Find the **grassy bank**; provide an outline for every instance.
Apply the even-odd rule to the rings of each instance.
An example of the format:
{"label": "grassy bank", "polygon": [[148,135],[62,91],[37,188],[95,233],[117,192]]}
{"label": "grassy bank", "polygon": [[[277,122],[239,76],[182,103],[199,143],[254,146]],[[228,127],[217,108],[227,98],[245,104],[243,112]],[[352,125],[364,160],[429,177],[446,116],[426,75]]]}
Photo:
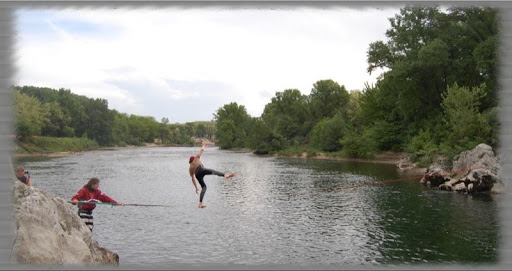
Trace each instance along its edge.
{"label": "grassy bank", "polygon": [[[41,136],[29,138],[23,141],[17,141],[15,153],[23,156],[28,155],[59,155],[59,153],[74,153],[100,149],[106,149],[99,146],[95,140],[84,138],[66,138],[46,137]],[[297,157],[317,159],[344,160],[366,162],[372,162],[391,163],[396,164],[404,154],[402,153],[390,153],[390,152],[373,155],[364,159],[358,158],[353,158],[341,152],[323,152],[308,146],[293,146],[277,152],[268,153],[267,155],[286,157]],[[231,151],[248,152],[253,152],[248,149],[231,149]],[[214,142],[206,141],[213,145]]]}
{"label": "grassy bank", "polygon": [[98,149],[100,148],[97,142],[93,140],[86,138],[67,138],[45,137],[40,136],[38,137],[34,137],[21,141],[16,141],[15,153],[20,154],[45,153],[68,152],[80,152]]}

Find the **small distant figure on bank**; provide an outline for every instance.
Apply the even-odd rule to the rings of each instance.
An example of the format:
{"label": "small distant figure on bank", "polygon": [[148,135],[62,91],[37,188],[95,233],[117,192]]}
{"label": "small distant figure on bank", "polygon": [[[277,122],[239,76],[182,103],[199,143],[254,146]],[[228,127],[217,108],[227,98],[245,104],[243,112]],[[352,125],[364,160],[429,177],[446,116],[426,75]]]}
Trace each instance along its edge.
{"label": "small distant figure on bank", "polygon": [[94,226],[92,213],[96,206],[96,204],[79,203],[79,201],[98,201],[103,202],[114,203],[117,205],[122,205],[122,203],[113,199],[105,194],[101,192],[99,188],[100,182],[98,178],[91,178],[71,199],[71,203],[75,206],[78,202],[78,214],[92,232]]}
{"label": "small distant figure on bank", "polygon": [[20,165],[17,169],[16,175],[17,179],[24,183],[25,184],[29,186],[31,186],[31,181],[29,171],[25,171],[23,167],[21,166]]}
{"label": "small distant figure on bank", "polygon": [[189,161],[190,166],[189,169],[189,173],[192,179],[192,182],[196,190],[196,194],[198,194],[198,187],[195,179],[196,177],[201,187],[201,191],[199,199],[199,208],[204,208],[207,206],[203,204],[203,200],[207,187],[204,181],[204,176],[209,175],[215,175],[227,178],[231,178],[236,175],[233,173],[225,174],[221,172],[211,169],[205,168],[201,162],[200,158],[205,148],[205,143],[203,142],[201,146],[200,150],[196,156],[190,156]]}

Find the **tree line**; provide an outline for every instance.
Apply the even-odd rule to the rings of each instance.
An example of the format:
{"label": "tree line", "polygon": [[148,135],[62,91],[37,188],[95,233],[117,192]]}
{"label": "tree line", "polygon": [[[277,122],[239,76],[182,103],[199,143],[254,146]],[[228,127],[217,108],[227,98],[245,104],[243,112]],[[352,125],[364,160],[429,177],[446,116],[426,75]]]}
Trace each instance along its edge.
{"label": "tree line", "polygon": [[319,80],[313,84],[310,94],[304,95],[299,89],[287,89],[276,92],[259,117],[250,117],[245,107],[234,102],[226,104],[213,113],[214,121],[170,124],[167,117],[158,122],[151,116],[130,115],[108,109],[108,102],[104,99],[94,99],[74,94],[66,89],[54,89],[30,86],[14,86],[16,117],[16,134],[20,141],[34,135],[57,137],[82,137],[94,140],[101,146],[141,145],[159,140],[166,145],[193,145],[192,137],[214,137],[218,146],[224,149],[241,148],[251,149],[256,153],[316,152],[362,158],[369,158],[382,151],[408,152],[413,160],[425,164],[430,163],[438,154],[450,158],[483,142],[496,148],[498,142],[497,55],[499,26],[497,10],[488,7],[450,8],[443,12],[437,7],[421,7],[407,6],[389,20],[391,26],[386,32],[387,41],[370,42],[367,52],[368,72],[383,71],[374,85],[367,85],[361,90],[348,91],[344,86],[330,79]]}
{"label": "tree line", "polygon": [[220,107],[214,115],[217,126],[217,143],[222,148],[249,148],[258,153],[274,153],[296,148],[302,150],[328,152],[352,157],[367,158],[382,151],[409,152],[413,160],[425,164],[430,163],[439,154],[451,159],[456,154],[472,148],[480,143],[486,143],[494,147],[497,145],[498,125],[497,121],[498,99],[497,71],[498,25],[497,10],[489,7],[449,8],[444,12],[438,7],[421,7],[407,6],[389,20],[391,26],[385,33],[388,40],[371,42],[367,51],[368,72],[383,71],[374,85],[366,84],[363,90],[348,92],[344,86],[330,79],[314,82],[310,95],[304,95],[297,89],[286,89],[277,93],[265,107],[261,117],[248,116],[245,106],[233,102]]}
{"label": "tree line", "polygon": [[33,136],[86,138],[96,141],[99,146],[113,146],[142,145],[146,143],[160,143],[166,145],[190,145],[194,144],[192,137],[212,138],[215,133],[215,124],[209,121],[170,124],[168,118],[163,118],[160,123],[153,117],[128,114],[109,109],[107,100],[98,98],[94,99],[71,93],[70,89],[53,89],[44,87],[26,86],[13,86],[14,103],[16,122],[16,136],[21,142]]}

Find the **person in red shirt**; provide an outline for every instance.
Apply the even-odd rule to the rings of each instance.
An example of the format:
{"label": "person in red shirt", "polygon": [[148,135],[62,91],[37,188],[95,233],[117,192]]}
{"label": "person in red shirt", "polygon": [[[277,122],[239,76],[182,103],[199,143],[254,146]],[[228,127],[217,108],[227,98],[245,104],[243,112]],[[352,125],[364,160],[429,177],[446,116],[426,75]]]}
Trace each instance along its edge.
{"label": "person in red shirt", "polygon": [[199,183],[201,187],[201,191],[199,199],[199,208],[204,208],[207,206],[203,204],[203,200],[207,187],[204,181],[204,177],[207,175],[215,175],[226,178],[231,178],[236,175],[233,173],[226,174],[212,169],[205,168],[202,163],[200,159],[202,154],[205,149],[205,143],[202,143],[200,150],[196,156],[189,156],[189,173],[191,177],[192,182],[195,187],[196,194],[198,194],[199,190],[197,186],[195,177]]}
{"label": "person in red shirt", "polygon": [[[91,178],[86,185],[85,185],[71,198],[71,202],[74,206],[80,201],[98,201],[103,202],[114,203],[117,205],[122,205],[122,203],[111,198],[99,190],[99,184],[100,182],[98,178]],[[78,214],[92,232],[94,226],[92,212],[95,208],[97,204],[78,203]]]}

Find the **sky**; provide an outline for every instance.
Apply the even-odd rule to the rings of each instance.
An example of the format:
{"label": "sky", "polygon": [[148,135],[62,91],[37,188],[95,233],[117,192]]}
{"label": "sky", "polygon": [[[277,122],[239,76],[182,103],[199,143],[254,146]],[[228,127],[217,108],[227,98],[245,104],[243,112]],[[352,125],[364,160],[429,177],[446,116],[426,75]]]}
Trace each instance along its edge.
{"label": "sky", "polygon": [[99,8],[19,9],[16,13],[16,34],[14,60],[15,72],[14,83],[19,86],[31,86],[69,89],[73,93],[91,98],[102,98],[108,101],[109,108],[122,113],[154,117],[158,122],[167,117],[170,123],[181,123],[213,120],[215,112],[224,105],[234,102],[245,107],[251,117],[260,117],[265,107],[277,93],[289,89],[299,89],[303,95],[309,95],[314,83],[320,80],[331,79],[350,90],[363,90],[365,83],[374,84],[381,71],[367,72],[367,53],[370,43],[380,40],[387,41],[385,33],[390,27],[389,19],[399,12],[399,7],[333,7],[327,8],[289,6],[284,8],[232,8],[224,7],[188,8],[170,7],[150,8],[138,7],[116,8]]}

